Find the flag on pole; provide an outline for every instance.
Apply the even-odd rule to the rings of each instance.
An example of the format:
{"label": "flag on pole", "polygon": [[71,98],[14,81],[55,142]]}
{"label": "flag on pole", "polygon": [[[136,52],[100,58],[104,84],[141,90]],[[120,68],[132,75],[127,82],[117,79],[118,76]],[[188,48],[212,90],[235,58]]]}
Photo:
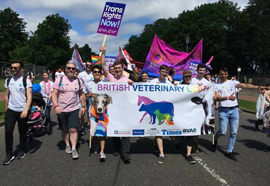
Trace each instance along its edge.
{"label": "flag on pole", "polygon": [[121,47],[119,47],[119,55],[117,56],[119,60],[119,61],[124,60],[125,60],[126,64],[126,66],[124,63],[124,65],[128,70],[132,70],[130,60],[130,56],[125,54],[123,50],[122,51]]}
{"label": "flag on pole", "polygon": [[73,52],[71,61],[75,62],[76,66],[76,67],[80,72],[83,71],[84,71],[85,67],[83,63],[79,53],[77,49],[75,47]]}
{"label": "flag on pole", "polygon": [[97,55],[91,55],[92,63],[93,65],[97,65],[101,66],[101,57]]}
{"label": "flag on pole", "polygon": [[175,80],[181,80],[182,78],[182,74],[184,70],[189,70],[193,71],[193,74],[195,77],[197,65],[202,62],[202,48],[203,40],[200,40],[198,44],[196,46],[190,53],[180,52],[174,49],[164,42],[163,40],[159,39],[157,35],[155,35],[154,39],[147,57],[142,71],[147,71],[148,75],[154,77],[158,77],[159,75],[159,67],[162,65],[166,65],[171,68],[175,69],[176,73],[174,77]]}

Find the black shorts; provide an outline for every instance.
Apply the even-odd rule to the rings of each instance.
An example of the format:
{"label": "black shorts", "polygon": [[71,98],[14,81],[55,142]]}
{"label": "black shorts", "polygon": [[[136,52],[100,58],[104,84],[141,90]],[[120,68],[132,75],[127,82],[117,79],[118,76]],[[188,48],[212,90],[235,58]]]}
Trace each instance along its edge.
{"label": "black shorts", "polygon": [[61,127],[62,131],[63,131],[67,129],[75,128],[75,129],[79,126],[80,122],[79,115],[79,109],[69,112],[62,112],[59,116],[60,121],[61,119],[62,129]]}

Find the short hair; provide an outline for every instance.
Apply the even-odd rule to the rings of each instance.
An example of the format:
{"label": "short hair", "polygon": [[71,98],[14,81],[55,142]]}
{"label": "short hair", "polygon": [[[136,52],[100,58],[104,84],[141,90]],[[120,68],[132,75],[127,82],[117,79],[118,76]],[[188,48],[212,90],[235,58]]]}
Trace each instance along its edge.
{"label": "short hair", "polygon": [[199,65],[198,63],[197,70],[199,70],[199,68],[205,68],[206,70],[206,65],[201,63]]}
{"label": "short hair", "polygon": [[102,71],[102,67],[98,65],[94,65],[92,68],[92,72],[94,68],[96,68],[100,70],[101,71]]}
{"label": "short hair", "polygon": [[109,66],[109,70],[112,66],[114,69],[114,65],[113,64]]}
{"label": "short hair", "polygon": [[49,73],[45,71],[44,73],[43,71],[43,75],[46,74],[49,76]]}
{"label": "short hair", "polygon": [[224,72],[228,72],[228,68],[224,67],[220,68],[219,72],[224,71]]}
{"label": "short hair", "polygon": [[16,60],[18,61],[13,61],[12,60],[11,65],[13,64],[18,63],[20,64],[20,68],[24,68],[24,63],[22,61]]}
{"label": "short hair", "polygon": [[92,64],[92,60],[87,60],[86,59],[85,64],[88,62]]}
{"label": "short hair", "polygon": [[76,66],[75,62],[74,62],[70,60],[66,63],[66,67],[68,64],[71,64],[75,66],[76,68]]}
{"label": "short hair", "polygon": [[176,74],[174,73],[176,72],[174,68],[170,68],[169,72],[169,76],[170,75]]}
{"label": "short hair", "polygon": [[121,64],[121,65],[123,69],[123,63],[120,61],[115,61],[113,65],[114,66]]}
{"label": "short hair", "polygon": [[159,69],[159,71],[164,70],[168,71],[169,69],[170,68],[166,65],[161,65]]}
{"label": "short hair", "polygon": [[145,75],[149,76],[147,72],[145,71],[144,70],[141,74],[142,77],[143,74],[147,74]]}

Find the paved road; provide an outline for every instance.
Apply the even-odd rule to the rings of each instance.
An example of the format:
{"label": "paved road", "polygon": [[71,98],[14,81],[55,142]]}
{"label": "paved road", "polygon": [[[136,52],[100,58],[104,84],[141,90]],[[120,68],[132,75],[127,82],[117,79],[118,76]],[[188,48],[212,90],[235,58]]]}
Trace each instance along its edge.
{"label": "paved road", "polygon": [[[132,160],[130,164],[124,164],[119,157],[112,156],[112,142],[110,138],[108,139],[105,151],[108,159],[103,163],[99,162],[99,155],[95,154],[88,158],[88,136],[83,136],[85,143],[79,147],[79,152],[80,158],[77,160],[72,160],[70,155],[64,153],[64,145],[59,132],[57,124],[54,128],[54,133],[50,136],[41,134],[33,141],[27,143],[27,156],[21,160],[14,160],[10,165],[6,166],[0,165],[0,180],[1,186],[10,185],[105,185],[191,185],[205,185],[209,186],[226,185],[249,186],[264,186],[269,184],[270,179],[269,175],[270,169],[270,152],[266,150],[270,144],[270,138],[266,138],[263,133],[254,131],[253,127],[255,119],[254,115],[245,113],[241,113],[241,123],[239,129],[239,133],[235,147],[235,152],[239,160],[235,162],[227,158],[223,154],[228,140],[228,136],[220,139],[217,152],[212,152],[211,140],[212,136],[205,136],[200,138],[200,147],[202,151],[198,154],[192,154],[196,159],[196,165],[190,165],[182,156],[186,153],[184,140],[179,140],[182,148],[182,153],[179,154],[174,151],[170,138],[164,138],[165,156],[165,160],[164,164],[158,164],[156,154],[153,153],[151,143],[153,138],[132,138],[131,156]],[[4,127],[0,127],[0,157],[2,162],[5,156],[4,149]],[[16,129],[14,141],[14,145],[18,145],[18,133]]]}

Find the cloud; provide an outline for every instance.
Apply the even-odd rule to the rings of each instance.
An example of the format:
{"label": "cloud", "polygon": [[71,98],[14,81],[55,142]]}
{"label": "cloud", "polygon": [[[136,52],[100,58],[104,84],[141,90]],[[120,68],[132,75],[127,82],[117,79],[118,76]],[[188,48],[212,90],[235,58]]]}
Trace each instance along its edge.
{"label": "cloud", "polygon": [[119,33],[120,35],[124,34],[122,35],[127,34],[137,34],[141,33],[144,28],[144,26],[140,24],[136,23],[129,23],[125,24],[124,22],[124,24],[122,23],[120,27],[118,35]]}

